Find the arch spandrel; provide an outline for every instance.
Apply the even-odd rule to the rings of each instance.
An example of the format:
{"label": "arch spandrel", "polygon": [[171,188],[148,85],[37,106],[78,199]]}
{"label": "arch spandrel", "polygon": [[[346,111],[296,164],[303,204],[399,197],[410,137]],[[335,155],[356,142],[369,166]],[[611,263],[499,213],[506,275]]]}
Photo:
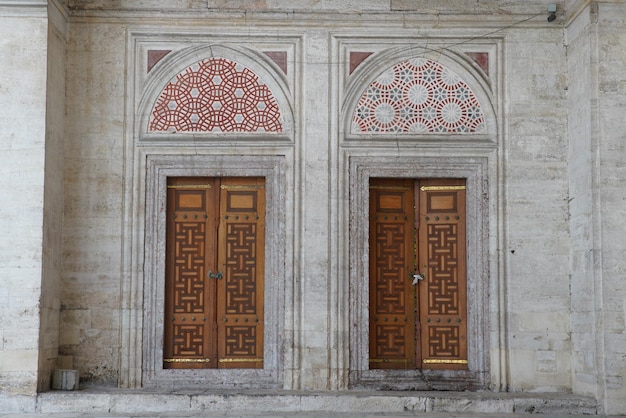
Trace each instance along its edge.
{"label": "arch spandrel", "polygon": [[487,134],[487,118],[483,106],[469,84],[453,70],[433,60],[426,58],[413,58],[398,62],[377,75],[375,79],[362,91],[351,113],[350,134],[357,135],[411,134],[416,135],[441,134]]}

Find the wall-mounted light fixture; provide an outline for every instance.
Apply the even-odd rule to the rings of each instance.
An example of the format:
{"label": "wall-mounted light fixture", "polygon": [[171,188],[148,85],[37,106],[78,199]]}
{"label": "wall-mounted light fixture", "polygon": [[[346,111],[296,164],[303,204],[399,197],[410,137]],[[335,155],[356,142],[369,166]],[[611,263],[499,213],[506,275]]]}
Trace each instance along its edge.
{"label": "wall-mounted light fixture", "polygon": [[547,11],[549,14],[548,18],[547,19],[548,22],[553,22],[556,18],[556,14],[557,8],[556,4],[552,3],[549,3],[547,7]]}

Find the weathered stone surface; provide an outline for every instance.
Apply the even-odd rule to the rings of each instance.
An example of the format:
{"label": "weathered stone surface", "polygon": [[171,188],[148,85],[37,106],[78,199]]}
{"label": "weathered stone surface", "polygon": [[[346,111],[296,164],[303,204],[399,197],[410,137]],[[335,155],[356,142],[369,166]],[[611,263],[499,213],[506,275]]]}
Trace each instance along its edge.
{"label": "weathered stone surface", "polygon": [[[14,388],[4,387],[2,392],[0,392],[0,405],[2,405],[2,413],[34,413],[36,409],[36,405],[37,397],[35,396],[19,395],[15,394]],[[17,380],[13,375],[13,379]],[[2,378],[1,373],[0,378]]]}
{"label": "weathered stone surface", "polygon": [[596,414],[596,405],[593,399],[563,394],[537,393],[516,393],[420,392],[310,392],[288,391],[250,391],[245,394],[239,391],[219,391],[212,393],[201,393],[194,391],[175,393],[143,393],[125,390],[102,390],[95,394],[92,388],[79,395],[75,392],[55,392],[38,395],[39,412],[49,413],[90,413],[105,412],[109,414],[162,414],[166,413],[221,414],[235,411],[246,414],[272,411],[280,416],[284,414],[313,412],[330,414],[355,413],[389,414],[410,412],[414,414],[434,413],[441,414],[493,414],[534,413],[558,415],[571,413]]}
{"label": "weathered stone surface", "polygon": [[52,384],[52,388],[58,390],[77,390],[79,387],[79,377],[78,370],[56,369],[54,373]]}
{"label": "weathered stone surface", "polygon": [[[39,363],[39,333],[42,320],[40,313],[42,295],[42,276],[45,272],[42,258],[44,251],[44,201],[46,125],[46,82],[48,23],[41,5],[33,5],[32,10],[19,17],[11,14],[0,6],[0,95],[2,104],[0,112],[0,151],[3,162],[0,168],[0,186],[2,203],[0,207],[0,228],[2,232],[0,243],[0,291],[6,302],[0,309],[2,335],[3,341],[0,345],[0,389],[17,393],[34,394],[37,386]],[[51,274],[59,273],[58,265],[52,269]]]}
{"label": "weathered stone surface", "polygon": [[[2,153],[0,223],[0,390],[28,394],[49,388],[51,371],[62,365],[78,369],[82,379],[109,385],[199,388],[206,387],[342,390],[355,386],[408,388],[431,384],[425,376],[385,373],[368,379],[368,243],[366,185],[354,183],[363,170],[398,177],[459,177],[469,179],[471,258],[468,262],[470,313],[470,373],[483,389],[573,393],[597,397],[599,412],[625,413],[626,271],[624,228],[626,177],[623,114],[626,109],[624,3],[571,0],[557,3],[557,20],[547,23],[546,3],[536,0],[321,1],[245,0],[94,1],[72,0],[26,3],[0,1],[0,146]],[[158,158],[169,175],[268,175],[276,192],[268,213],[276,216],[265,249],[274,256],[265,268],[272,293],[268,298],[266,363],[273,365],[252,380],[246,371],[161,374],[162,331],[162,289],[164,230],[159,226],[166,202],[149,165]],[[282,137],[200,133],[151,136],[146,127],[153,100],[175,74],[214,53],[241,61],[260,75],[279,99],[288,127]],[[487,121],[481,135],[355,135],[350,126],[355,103],[369,83],[399,61],[426,57],[454,70],[479,98]],[[454,412],[594,412],[595,405],[584,400],[532,397],[384,397],[274,396],[196,393],[177,397],[122,393],[111,395],[81,392],[52,401],[42,394],[42,410],[64,413],[81,404],[133,414],[148,405],[165,412],[193,407],[220,410],[243,401],[246,408],[347,411],[351,408]],[[147,73],[147,58],[151,49],[172,51]],[[6,401],[14,410],[29,410],[31,398]],[[285,56],[282,70],[267,59],[268,50]],[[351,52],[368,57],[350,70]],[[436,387],[459,388],[450,376]],[[467,54],[483,56],[482,70]]]}

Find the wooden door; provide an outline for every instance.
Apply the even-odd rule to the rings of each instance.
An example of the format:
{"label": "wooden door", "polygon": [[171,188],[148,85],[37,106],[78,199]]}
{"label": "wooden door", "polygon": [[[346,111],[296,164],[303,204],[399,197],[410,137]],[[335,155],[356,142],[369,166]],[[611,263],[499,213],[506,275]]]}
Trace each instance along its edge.
{"label": "wooden door", "polygon": [[465,179],[412,180],[408,179],[372,179],[370,185],[370,369],[467,369],[467,325],[465,205]]}
{"label": "wooden door", "polygon": [[164,339],[164,368],[263,368],[263,316],[265,203],[264,178],[207,178],[168,178]]}
{"label": "wooden door", "polygon": [[451,369],[467,369],[467,316],[466,243],[465,180],[422,180],[416,186],[416,194],[418,213],[418,238],[417,253],[419,272],[424,278],[418,285],[418,297],[419,335],[418,360],[424,368]]}
{"label": "wooden door", "polygon": [[370,368],[399,369],[415,369],[415,292],[408,274],[415,269],[415,262],[413,246],[414,240],[413,180],[404,180],[372,179],[370,186],[370,334]]}

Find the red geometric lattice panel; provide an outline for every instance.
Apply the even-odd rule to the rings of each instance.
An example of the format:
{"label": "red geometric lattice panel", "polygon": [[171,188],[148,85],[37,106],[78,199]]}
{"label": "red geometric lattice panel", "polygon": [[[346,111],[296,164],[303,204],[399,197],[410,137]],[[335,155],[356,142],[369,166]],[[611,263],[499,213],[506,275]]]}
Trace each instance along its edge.
{"label": "red geometric lattice panel", "polygon": [[384,72],[368,86],[358,102],[352,118],[352,133],[414,133],[418,134],[445,133],[477,133],[485,130],[485,118],[477,98],[470,88],[456,73],[434,61],[421,58],[416,58],[396,64]]}
{"label": "red geometric lattice panel", "polygon": [[236,62],[223,58],[212,58],[197,62],[181,72],[165,86],[152,109],[148,131],[153,132],[282,132],[281,114],[277,101],[267,85],[250,69]]}

